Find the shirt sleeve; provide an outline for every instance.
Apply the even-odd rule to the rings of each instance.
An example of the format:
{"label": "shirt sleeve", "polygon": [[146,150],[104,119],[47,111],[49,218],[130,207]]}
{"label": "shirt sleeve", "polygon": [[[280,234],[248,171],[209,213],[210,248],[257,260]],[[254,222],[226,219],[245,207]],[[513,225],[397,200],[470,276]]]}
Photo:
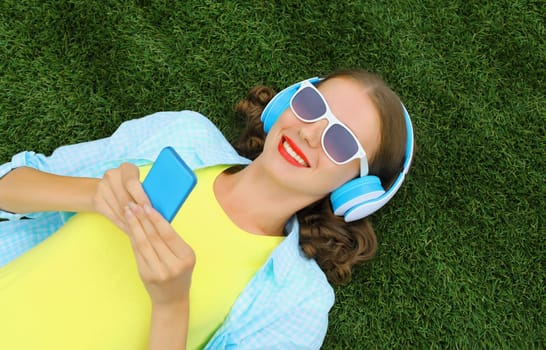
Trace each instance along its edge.
{"label": "shirt sleeve", "polygon": [[[60,175],[69,176],[92,177],[99,177],[106,169],[115,167],[115,159],[121,159],[126,152],[134,143],[129,136],[129,129],[134,129],[137,124],[132,124],[130,128],[124,123],[119,128],[111,137],[93,141],[59,147],[49,156],[31,151],[20,152],[12,157],[11,161],[0,166],[0,177],[4,176],[12,170],[19,167],[30,167],[45,172]],[[37,213],[15,214],[3,211],[0,211],[0,217],[10,219],[16,219],[23,216],[35,218],[41,216],[43,213]]]}
{"label": "shirt sleeve", "polygon": [[327,331],[328,321],[328,310],[330,306],[317,304],[318,299],[311,297],[305,303],[300,305],[289,313],[276,320],[252,336],[242,340],[234,349],[282,349],[305,350],[316,350],[320,349],[324,340]]}
{"label": "shirt sleeve", "polygon": [[[313,260],[290,260],[296,272],[283,276],[279,276],[279,266],[269,261],[256,275],[236,301],[228,317],[206,347],[207,349],[320,349],[326,334],[328,326],[328,314],[334,302],[335,296],[332,288],[328,283],[323,273]],[[286,250],[286,246],[277,248],[281,254]]]}
{"label": "shirt sleeve", "polygon": [[[130,155],[149,154],[150,149],[148,140],[152,130],[157,130],[158,124],[166,118],[161,118],[161,114],[157,113],[143,118],[127,121],[121,124],[117,130],[109,137],[97,140],[58,147],[52,154],[48,156],[30,151],[26,151],[15,155],[9,162],[0,166],[0,177],[4,176],[9,171],[18,167],[27,166],[50,173],[69,176],[88,176],[95,177],[100,176],[95,165],[99,164],[102,168],[114,161],[126,158]],[[138,149],[141,144],[145,145],[145,149]]]}
{"label": "shirt sleeve", "polygon": [[325,300],[323,296],[309,296],[306,301],[296,306],[292,305],[288,308],[280,307],[285,310],[283,315],[279,317],[278,312],[274,312],[274,320],[271,314],[262,313],[253,321],[261,327],[243,326],[241,332],[228,328],[219,332],[207,346],[206,349],[230,349],[245,350],[266,349],[311,350],[320,349],[326,335],[328,324],[328,313],[333,303]]}
{"label": "shirt sleeve", "polygon": [[[182,152],[187,163],[194,167],[200,165],[199,156],[195,153],[196,147],[192,139],[196,138],[201,141],[201,136],[210,134],[210,130],[217,130],[208,119],[198,113],[189,111],[180,112],[159,112],[145,117],[124,122],[119,127],[110,137],[97,140],[58,147],[50,156],[30,151],[24,151],[13,156],[10,162],[0,165],[0,179],[12,170],[19,167],[29,167],[56,175],[87,177],[101,177],[106,170],[117,167],[124,162],[129,162],[139,166],[152,162],[157,156],[162,148],[166,146],[173,146],[177,151]],[[22,216],[0,210],[0,218],[16,219]],[[33,217],[41,215],[41,213],[31,213],[24,216]]]}
{"label": "shirt sleeve", "polygon": [[[0,166],[0,177],[4,176],[12,170],[21,167],[30,167],[45,172],[59,175],[72,176],[82,176],[97,177],[99,174],[88,171],[91,164],[105,161],[105,150],[109,142],[108,138],[95,141],[66,146],[59,147],[49,156],[31,151],[26,151],[19,153],[12,157],[11,161]],[[41,216],[41,213],[14,214],[6,211],[0,211],[0,218],[13,219],[17,219],[24,216],[33,218]]]}

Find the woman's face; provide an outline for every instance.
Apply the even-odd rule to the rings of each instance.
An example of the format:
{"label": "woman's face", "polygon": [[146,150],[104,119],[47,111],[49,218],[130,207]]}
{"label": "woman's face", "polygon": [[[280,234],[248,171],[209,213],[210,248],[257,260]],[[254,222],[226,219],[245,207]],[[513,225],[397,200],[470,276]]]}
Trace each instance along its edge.
{"label": "woman's face", "polygon": [[[272,176],[282,185],[311,196],[317,200],[323,197],[359,174],[360,164],[360,158],[343,165],[338,165],[332,162],[325,153],[321,144],[322,134],[329,122],[325,119],[312,123],[301,122],[293,113],[289,107],[279,118],[268,133],[261,158]],[[334,115],[354,133],[367,154],[368,159],[372,159],[378,150],[380,141],[380,120],[379,115],[372,101],[361,84],[349,78],[333,78],[322,83],[319,88]]]}

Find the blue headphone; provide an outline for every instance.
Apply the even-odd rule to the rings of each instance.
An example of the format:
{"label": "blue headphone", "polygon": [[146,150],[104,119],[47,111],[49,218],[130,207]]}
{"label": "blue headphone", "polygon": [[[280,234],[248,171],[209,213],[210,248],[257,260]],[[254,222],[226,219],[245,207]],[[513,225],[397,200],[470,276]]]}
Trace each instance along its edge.
{"label": "blue headphone", "polygon": [[[330,198],[334,214],[339,216],[343,216],[346,222],[354,221],[370,215],[385,205],[395,194],[401,186],[409,169],[413,155],[414,144],[413,129],[409,115],[404,105],[402,105],[407,129],[407,138],[405,158],[402,170],[387,192],[384,190],[378,177],[373,175],[368,175],[356,178],[342,185],[331,193]],[[279,117],[289,106],[291,98],[299,88],[302,82],[299,82],[286,88],[274,96],[272,100],[267,104],[262,114],[261,119],[264,125],[264,129],[266,133],[268,132]],[[317,77],[306,80],[315,85],[322,79]]]}

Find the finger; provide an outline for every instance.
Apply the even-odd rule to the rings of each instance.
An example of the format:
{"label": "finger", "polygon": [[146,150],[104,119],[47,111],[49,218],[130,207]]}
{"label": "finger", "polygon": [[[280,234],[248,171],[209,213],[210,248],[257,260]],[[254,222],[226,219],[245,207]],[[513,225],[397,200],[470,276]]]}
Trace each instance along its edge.
{"label": "finger", "polygon": [[126,189],[132,198],[134,202],[142,206],[147,205],[152,205],[141,183],[137,178],[127,180],[125,184]]}
{"label": "finger", "polygon": [[[180,241],[181,239],[169,224],[166,225],[159,228],[154,224],[152,220],[157,219],[153,217],[151,206],[145,205],[143,209],[144,217],[139,217],[146,233],[149,241],[158,256],[161,263],[163,263],[166,268],[170,270],[173,266],[177,265],[177,261],[178,257],[176,256],[168,243],[164,238],[165,236],[169,236],[168,232],[172,232]],[[159,219],[165,221],[159,214]],[[166,232],[162,232],[163,229]]]}
{"label": "finger", "polygon": [[106,171],[101,182],[99,184],[100,195],[107,203],[112,212],[122,220],[124,219],[124,215],[123,208],[127,205],[130,200],[130,197],[127,191],[123,188],[123,184],[121,180],[121,172],[119,168]]}
{"label": "finger", "polygon": [[[118,209],[121,212],[128,203],[132,201],[132,197],[127,188],[125,183],[126,173],[128,168],[122,164],[119,168],[108,171],[105,175],[105,179],[107,180],[111,190],[119,206]],[[136,177],[138,177],[138,168]]]}
{"label": "finger", "polygon": [[150,203],[140,181],[140,171],[138,167],[133,164],[129,163],[122,163],[120,166],[122,177],[123,184],[125,189],[134,202],[141,205]]}
{"label": "finger", "polygon": [[193,254],[193,249],[181,238],[168,221],[163,218],[159,212],[150,206],[145,206],[144,209],[151,223],[159,234],[166,247],[167,247],[172,255],[179,259],[183,258],[187,258],[188,254]]}
{"label": "finger", "polygon": [[[134,212],[140,223],[144,233],[157,256],[158,260],[153,262],[148,261],[147,264],[152,273],[147,282],[163,282],[193,268],[195,259],[193,254],[186,254],[183,259],[178,259],[169,248],[163,239],[161,234],[152,223],[149,218],[151,207],[146,205],[145,208],[139,208]],[[172,232],[181,240],[171,226],[167,224],[164,228]]]}
{"label": "finger", "polygon": [[142,255],[138,250],[134,249],[135,243],[132,237],[130,237],[131,242],[133,249],[134,255],[136,260],[139,273],[141,277],[144,281],[148,281],[152,278],[153,274],[148,265],[146,261]]}
{"label": "finger", "polygon": [[144,208],[140,207],[136,214],[139,220],[144,233],[150,245],[155,251],[160,261],[162,261],[166,254],[172,254],[166,246],[164,241],[160,234],[149,218],[149,210],[150,206],[146,205],[145,204]]}
{"label": "finger", "polygon": [[117,224],[120,223],[125,223],[124,213],[121,211],[121,207],[109,183],[99,183],[100,189],[99,188],[100,193],[98,194],[96,202],[98,208],[102,206],[106,208],[102,211],[106,216]]}
{"label": "finger", "polygon": [[135,204],[131,202],[125,209],[126,214],[125,214],[128,225],[131,232],[131,241],[136,255],[141,257],[142,261],[150,272],[157,274],[161,273],[159,257],[150,242],[139,219],[140,212],[142,209]]}

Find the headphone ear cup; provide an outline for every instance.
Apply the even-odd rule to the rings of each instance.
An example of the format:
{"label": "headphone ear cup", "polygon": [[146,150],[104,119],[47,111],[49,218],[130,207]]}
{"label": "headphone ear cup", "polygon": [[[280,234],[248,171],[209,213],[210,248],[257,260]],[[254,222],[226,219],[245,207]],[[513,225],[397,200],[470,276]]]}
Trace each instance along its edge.
{"label": "headphone ear cup", "polygon": [[289,107],[291,98],[295,94],[301,83],[297,83],[283,90],[274,96],[270,102],[266,106],[262,114],[261,119],[264,125],[264,130],[267,134],[281,114]]}
{"label": "headphone ear cup", "polygon": [[351,180],[332,192],[330,198],[333,210],[335,215],[342,216],[355,207],[360,206],[365,203],[373,200],[381,196],[385,193],[380,180],[377,176],[369,175]]}
{"label": "headphone ear cup", "polygon": [[[263,111],[261,116],[261,120],[264,125],[264,130],[267,134],[272,127],[276,121],[285,110],[289,108],[291,99],[297,91],[301,85],[303,81],[301,81],[290,86],[277,93],[266,106]],[[314,77],[307,80],[309,82],[313,84],[317,84],[322,78]]]}

